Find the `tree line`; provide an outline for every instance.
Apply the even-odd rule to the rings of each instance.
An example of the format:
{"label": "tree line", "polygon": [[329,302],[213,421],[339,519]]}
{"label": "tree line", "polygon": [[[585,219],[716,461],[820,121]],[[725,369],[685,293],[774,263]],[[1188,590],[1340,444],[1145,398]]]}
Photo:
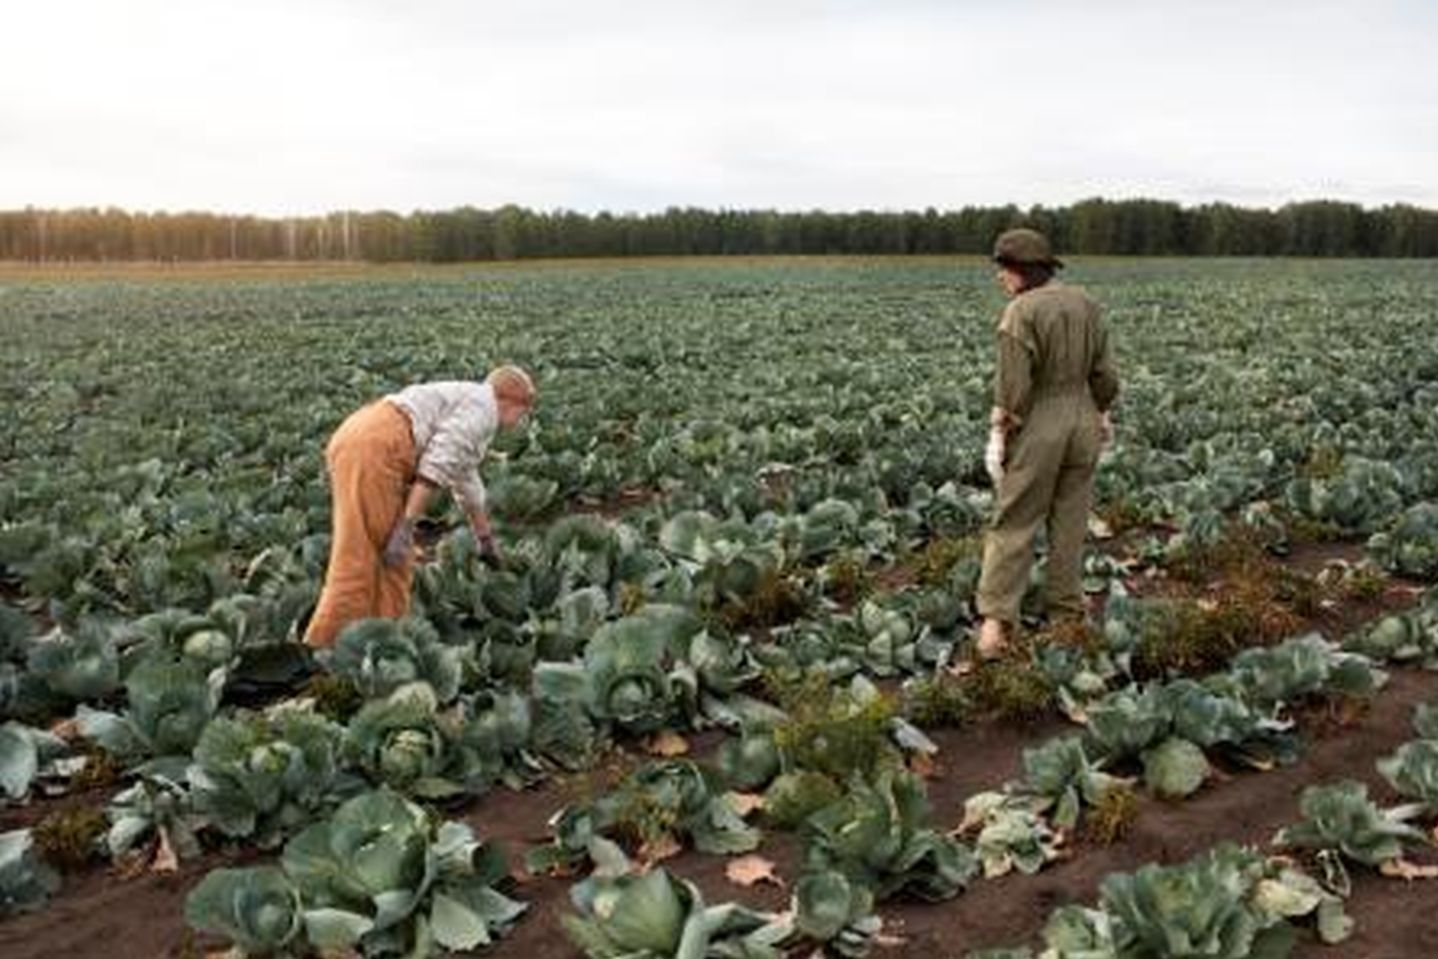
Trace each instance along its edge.
{"label": "tree line", "polygon": [[1327,200],[1292,203],[1273,210],[1216,203],[1187,207],[1169,201],[1089,199],[1062,207],[966,207],[956,210],[830,212],[677,208],[651,213],[540,211],[509,205],[494,209],[466,207],[445,211],[342,211],[319,216],[273,218],[205,212],[153,213],[91,208],[55,210],[30,208],[0,212],[0,261],[190,261],[259,260],[403,262],[450,262],[548,257],[592,257],[795,254],[983,254],[1001,230],[1022,224],[1046,231],[1061,253],[1207,256],[1438,257],[1438,211],[1400,204],[1373,208]]}

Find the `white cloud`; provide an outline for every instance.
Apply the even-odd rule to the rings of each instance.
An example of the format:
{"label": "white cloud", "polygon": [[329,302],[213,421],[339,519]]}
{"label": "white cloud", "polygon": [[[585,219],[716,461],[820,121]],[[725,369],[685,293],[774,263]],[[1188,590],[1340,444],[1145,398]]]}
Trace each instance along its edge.
{"label": "white cloud", "polygon": [[0,101],[0,208],[31,204],[306,212],[346,207],[408,209],[515,202],[542,208],[653,209],[671,205],[853,209],[1070,201],[1094,194],[1268,203],[1327,194],[1373,203],[1400,200],[1438,204],[1438,77],[1429,66],[1438,17],[1420,2],[1099,2],[928,0],[769,2],[491,2],[372,0],[74,1],[6,10],[8,95]]}

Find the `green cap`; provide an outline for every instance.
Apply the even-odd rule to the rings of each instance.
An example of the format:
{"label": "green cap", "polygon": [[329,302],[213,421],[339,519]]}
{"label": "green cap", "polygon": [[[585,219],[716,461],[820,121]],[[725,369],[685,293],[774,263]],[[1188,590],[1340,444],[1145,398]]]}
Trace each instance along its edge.
{"label": "green cap", "polygon": [[1063,265],[1053,254],[1049,240],[1040,232],[1026,228],[1017,228],[1004,231],[995,242],[993,260],[1001,264],[1036,265],[1044,265],[1057,268]]}

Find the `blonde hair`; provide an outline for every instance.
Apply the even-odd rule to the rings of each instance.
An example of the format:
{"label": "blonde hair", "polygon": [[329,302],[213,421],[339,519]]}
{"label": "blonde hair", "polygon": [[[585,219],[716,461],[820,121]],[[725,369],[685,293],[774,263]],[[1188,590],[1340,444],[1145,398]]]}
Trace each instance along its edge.
{"label": "blonde hair", "polygon": [[486,377],[486,382],[493,387],[496,396],[529,405],[533,403],[536,392],[533,382],[528,373],[518,366],[510,365],[503,365],[492,370]]}

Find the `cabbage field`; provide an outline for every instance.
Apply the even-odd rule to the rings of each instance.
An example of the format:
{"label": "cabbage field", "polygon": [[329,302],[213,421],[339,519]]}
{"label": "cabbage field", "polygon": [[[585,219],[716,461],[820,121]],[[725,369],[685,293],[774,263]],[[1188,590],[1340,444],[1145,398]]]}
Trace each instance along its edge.
{"label": "cabbage field", "polygon": [[[0,272],[0,955],[9,956],[424,956],[474,952],[534,959],[771,959],[778,956],[1123,959],[1438,955],[1438,377],[1438,272],[1425,261],[1079,260],[1067,273],[1104,303],[1123,378],[1115,442],[1104,454],[1084,571],[1091,623],[1057,628],[1041,619],[1042,561],[1035,568],[1023,642],[994,664],[971,657],[972,600],[990,491],[982,462],[1000,293],[980,260],[740,259],[293,272]],[[447,498],[426,521],[411,617],[356,623],[320,656],[298,644],[328,559],[329,506],[321,453],[330,431],[357,406],[412,382],[477,376],[501,361],[533,370],[540,403],[522,430],[499,439],[483,469],[507,562],[491,570]]]}

